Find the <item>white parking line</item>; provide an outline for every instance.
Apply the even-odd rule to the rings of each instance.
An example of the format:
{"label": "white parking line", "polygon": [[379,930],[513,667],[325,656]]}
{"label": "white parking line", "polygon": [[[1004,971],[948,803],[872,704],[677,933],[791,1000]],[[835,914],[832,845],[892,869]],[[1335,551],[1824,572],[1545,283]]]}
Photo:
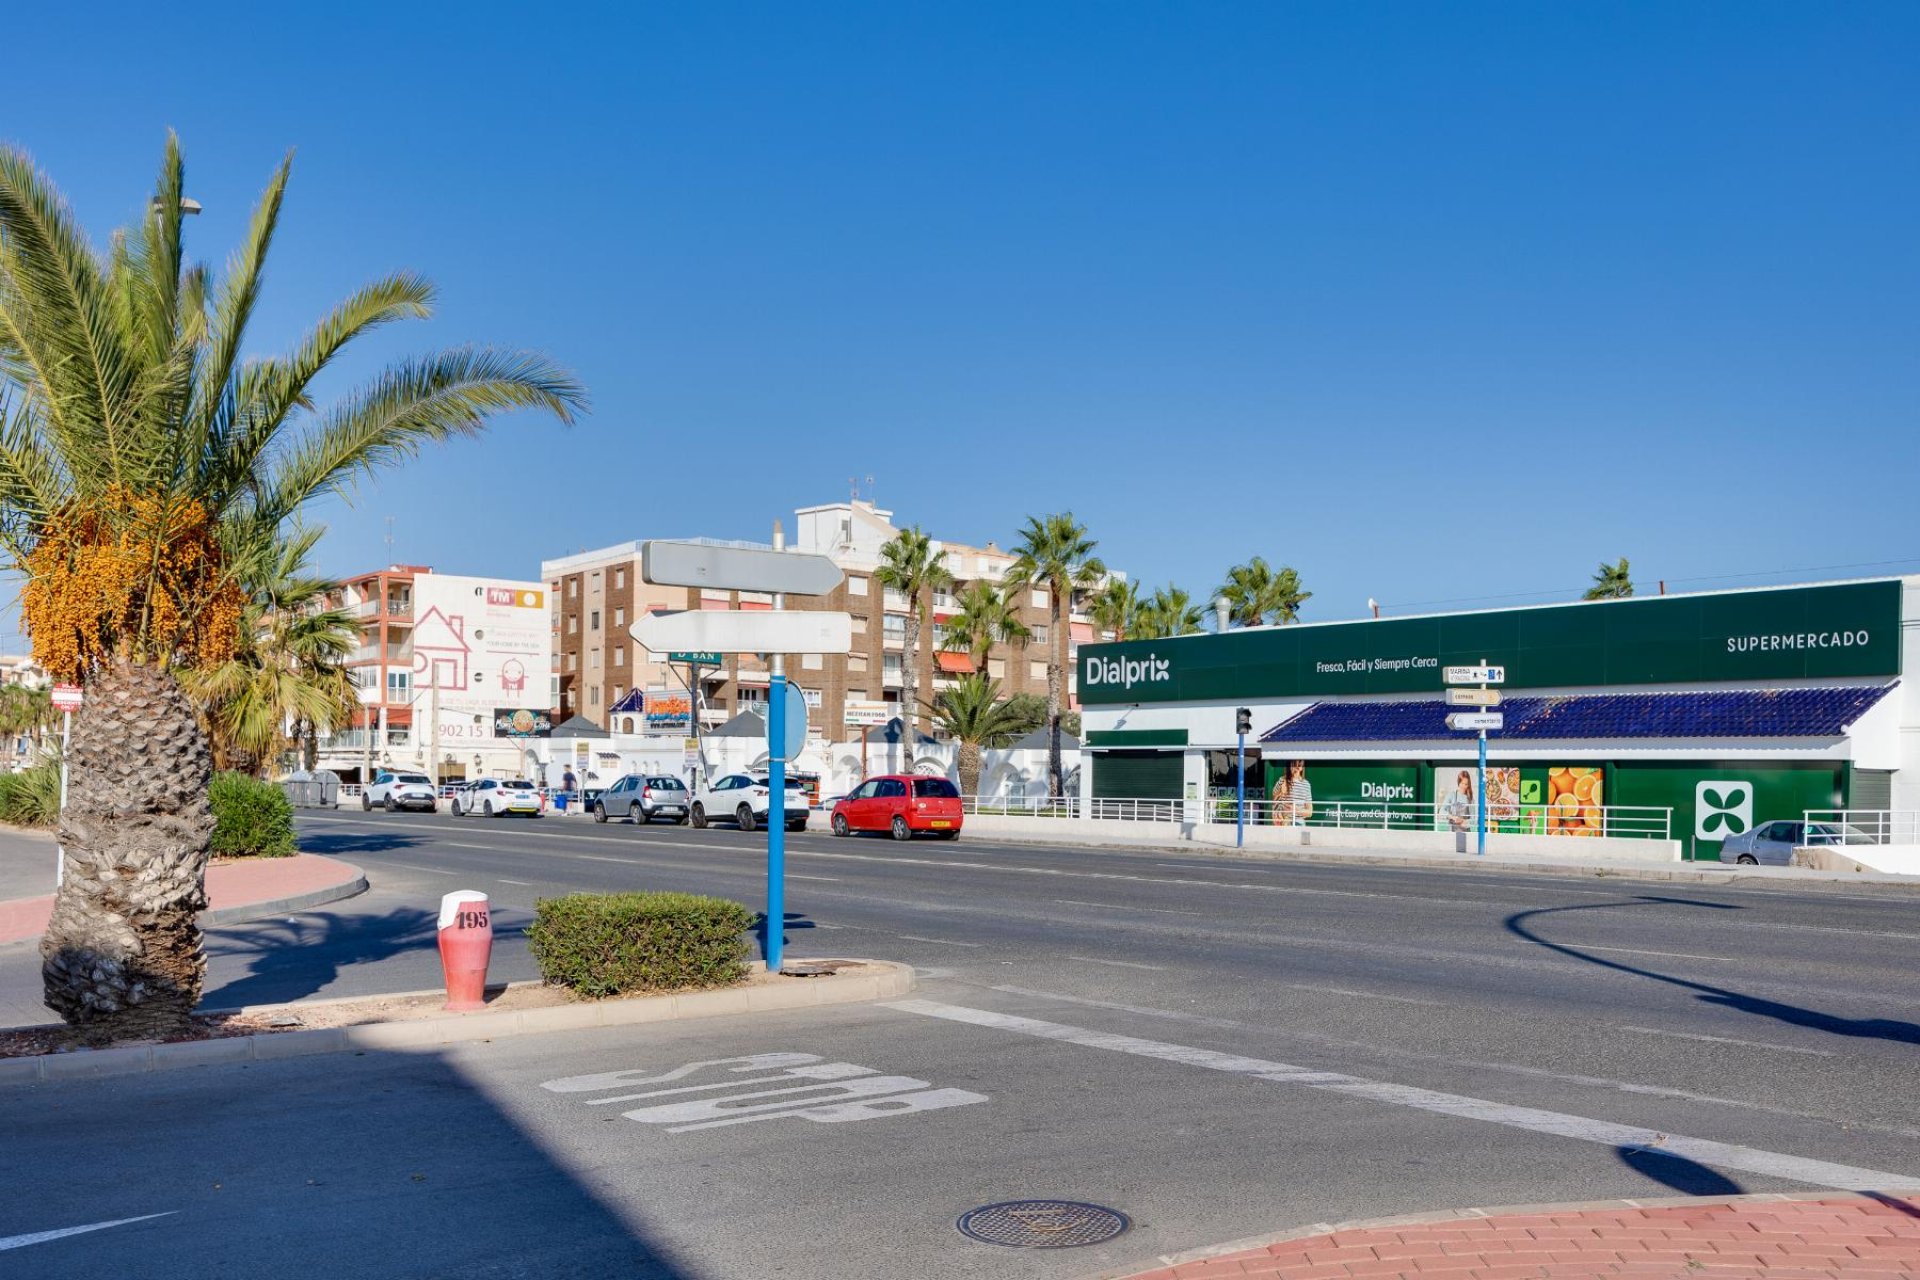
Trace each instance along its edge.
{"label": "white parking line", "polygon": [[1810,1056],[1833,1057],[1839,1056],[1832,1051],[1796,1046],[1791,1046],[1706,1034],[1682,1032],[1655,1028],[1628,1025],[1618,1028],[1624,1031],[1698,1041],[1762,1049]]}
{"label": "white parking line", "polygon": [[1193,1047],[1101,1032],[1046,1021],[923,1000],[886,1001],[885,1007],[913,1014],[1243,1076],[1252,1079],[1316,1089],[1387,1104],[1629,1150],[1653,1148],[1709,1166],[1837,1189],[1920,1190],[1920,1177],[1846,1165],[1528,1107],[1518,1106]]}
{"label": "white parking line", "polygon": [[1297,983],[1288,984],[1291,989],[1384,1000],[1408,1004],[1440,1007],[1444,1002],[1431,1000],[1405,997],[1345,988]]}
{"label": "white parking line", "polygon": [[1068,955],[1066,959],[1089,963],[1140,970],[1159,971],[1165,971],[1165,966],[1076,955]]}
{"label": "white parking line", "polygon": [[1692,953],[1676,953],[1661,951],[1587,945],[1582,943],[1567,942],[1560,944],[1575,950],[1669,958],[1680,958],[1700,960],[1726,960],[1732,957],[1696,954]]}

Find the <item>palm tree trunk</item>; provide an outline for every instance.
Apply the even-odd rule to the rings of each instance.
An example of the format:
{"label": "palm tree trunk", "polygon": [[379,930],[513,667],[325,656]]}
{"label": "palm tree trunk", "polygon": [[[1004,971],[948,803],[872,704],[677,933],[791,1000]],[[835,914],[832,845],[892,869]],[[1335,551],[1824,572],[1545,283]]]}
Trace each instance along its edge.
{"label": "palm tree trunk", "polygon": [[959,745],[957,760],[960,790],[964,796],[978,796],[979,786],[981,768],[981,748],[979,743],[966,741],[962,741]]}
{"label": "palm tree trunk", "polygon": [[89,682],[88,697],[72,728],[68,803],[60,824],[65,873],[41,947],[46,1004],[90,1040],[156,1037],[183,1029],[201,994],[205,964],[197,915],[206,905],[204,878],[214,821],[208,799],[212,757],[191,703],[168,671],[123,662],[102,670]]}
{"label": "palm tree trunk", "polygon": [[904,625],[903,682],[903,737],[907,745],[905,755],[907,763],[904,771],[911,772],[915,727],[917,723],[918,653],[920,634],[920,624],[916,601],[909,598],[909,609]]}
{"label": "palm tree trunk", "polygon": [[1050,795],[1055,801],[1064,797],[1064,774],[1062,764],[1061,723],[1065,611],[1062,595],[1065,584],[1061,579],[1050,584],[1049,616],[1052,624],[1047,664],[1047,690],[1046,711],[1048,727],[1048,767]]}

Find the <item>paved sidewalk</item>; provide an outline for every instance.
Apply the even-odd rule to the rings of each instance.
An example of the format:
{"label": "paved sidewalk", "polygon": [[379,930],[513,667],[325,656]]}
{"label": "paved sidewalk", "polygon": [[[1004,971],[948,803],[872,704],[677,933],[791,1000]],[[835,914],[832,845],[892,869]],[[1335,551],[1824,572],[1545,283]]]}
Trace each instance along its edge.
{"label": "paved sidewalk", "polygon": [[[209,908],[201,917],[203,925],[235,920],[252,911],[274,912],[295,910],[346,897],[365,889],[365,879],[359,867],[328,857],[301,853],[292,857],[217,864],[209,867],[207,877]],[[54,896],[46,895],[0,901],[0,945],[27,940],[43,932],[53,909]]]}
{"label": "paved sidewalk", "polygon": [[1611,1277],[1789,1280],[1897,1280],[1920,1276],[1920,1196],[1868,1194],[1814,1199],[1771,1195],[1531,1207],[1413,1216],[1330,1229],[1323,1224],[1271,1243],[1139,1273],[1129,1280],[1213,1280],[1224,1277],[1264,1277],[1281,1280],[1559,1280]]}

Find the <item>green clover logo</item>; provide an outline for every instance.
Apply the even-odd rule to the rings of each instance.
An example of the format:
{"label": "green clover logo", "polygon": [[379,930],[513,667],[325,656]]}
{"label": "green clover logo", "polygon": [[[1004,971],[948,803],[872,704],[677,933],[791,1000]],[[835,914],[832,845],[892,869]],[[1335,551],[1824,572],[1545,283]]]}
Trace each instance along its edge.
{"label": "green clover logo", "polygon": [[1744,812],[1747,806],[1748,794],[1744,787],[1730,786],[1724,792],[1713,785],[1704,785],[1700,797],[1709,811],[1702,816],[1700,830],[1704,836],[1711,837],[1724,831],[1724,835],[1738,835],[1746,830],[1748,824]]}

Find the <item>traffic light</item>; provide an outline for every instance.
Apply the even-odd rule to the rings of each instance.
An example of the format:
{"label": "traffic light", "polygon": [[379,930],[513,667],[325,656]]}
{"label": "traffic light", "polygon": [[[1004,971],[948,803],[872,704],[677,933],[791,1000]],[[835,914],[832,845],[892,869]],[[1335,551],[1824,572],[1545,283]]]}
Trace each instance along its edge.
{"label": "traffic light", "polygon": [[1246,735],[1252,732],[1252,716],[1251,709],[1243,707],[1236,710],[1236,734],[1241,735]]}

